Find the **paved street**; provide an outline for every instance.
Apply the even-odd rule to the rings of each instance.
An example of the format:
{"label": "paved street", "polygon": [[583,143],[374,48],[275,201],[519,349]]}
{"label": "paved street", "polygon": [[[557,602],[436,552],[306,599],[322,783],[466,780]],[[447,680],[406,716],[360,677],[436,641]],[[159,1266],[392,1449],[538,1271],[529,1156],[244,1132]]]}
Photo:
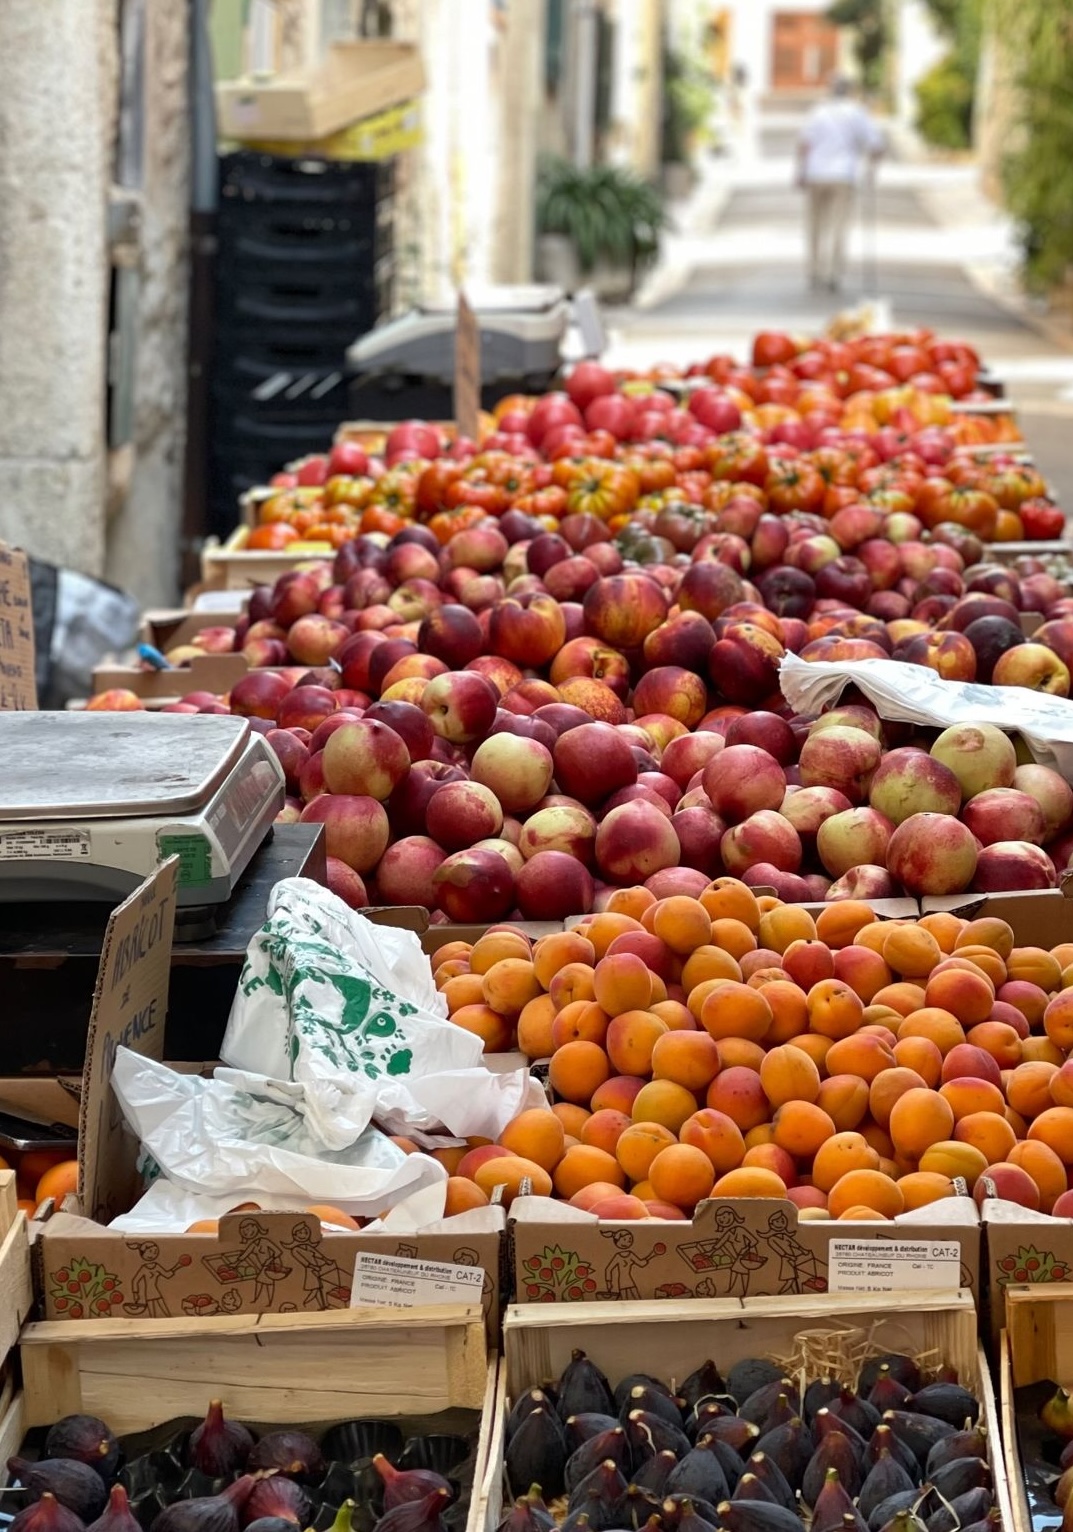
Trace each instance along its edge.
{"label": "paved street", "polygon": [[1014,300],[1016,251],[1013,229],[978,191],[972,165],[936,165],[903,159],[883,163],[875,190],[860,193],[844,290],[838,295],[810,293],[805,280],[802,196],[792,185],[793,123],[782,119],[759,123],[754,139],[760,151],[707,162],[701,183],[667,239],[662,263],[633,308],[610,315],[613,360],[634,366],[661,359],[681,361],[725,349],[743,355],[749,338],[757,329],[771,326],[806,332],[822,330],[836,312],[879,300],[876,311],[899,327],[927,325],[972,341],[1007,383],[1026,436],[1062,503],[1073,512],[1073,354],[1026,320]]}

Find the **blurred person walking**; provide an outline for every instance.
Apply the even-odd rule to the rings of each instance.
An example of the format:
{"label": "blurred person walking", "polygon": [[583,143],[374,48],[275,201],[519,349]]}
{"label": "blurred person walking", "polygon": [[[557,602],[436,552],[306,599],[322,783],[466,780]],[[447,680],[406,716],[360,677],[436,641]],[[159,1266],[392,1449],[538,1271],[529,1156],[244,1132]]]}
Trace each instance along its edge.
{"label": "blurred person walking", "polygon": [[863,105],[854,98],[853,84],[847,79],[838,76],[832,81],[829,97],[812,109],[799,135],[797,150],[797,185],[806,191],[806,223],[810,286],[837,291],[845,274],[847,236],[862,169],[870,175],[886,147],[883,133]]}

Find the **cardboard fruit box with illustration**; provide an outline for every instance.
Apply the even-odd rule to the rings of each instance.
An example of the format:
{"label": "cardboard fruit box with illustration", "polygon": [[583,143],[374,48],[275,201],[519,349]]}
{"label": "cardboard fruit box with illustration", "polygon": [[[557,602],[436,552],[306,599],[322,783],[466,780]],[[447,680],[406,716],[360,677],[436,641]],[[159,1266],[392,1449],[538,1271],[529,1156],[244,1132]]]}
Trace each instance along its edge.
{"label": "cardboard fruit box with illustration", "polygon": [[500,1271],[506,1215],[495,1204],[447,1217],[426,1217],[415,1226],[397,1213],[369,1231],[337,1228],[298,1202],[293,1210],[266,1211],[254,1203],[238,1207],[205,1232],[126,1233],[108,1226],[135,1205],[145,1188],[139,1145],[127,1128],[111,1085],[112,1066],[119,1045],[158,1061],[162,1056],[175,902],[175,866],[169,862],[114,912],[105,938],[80,1087],[60,1080],[35,1082],[31,1092],[11,1081],[16,1098],[7,1104],[53,1120],[71,1121],[74,1090],[78,1096],[78,1192],[42,1221],[35,1249],[36,1282],[45,1317],[52,1320],[161,1319],[267,1313],[317,1314],[362,1302],[398,1307],[465,1298],[482,1306],[489,1336],[497,1334],[503,1287]]}

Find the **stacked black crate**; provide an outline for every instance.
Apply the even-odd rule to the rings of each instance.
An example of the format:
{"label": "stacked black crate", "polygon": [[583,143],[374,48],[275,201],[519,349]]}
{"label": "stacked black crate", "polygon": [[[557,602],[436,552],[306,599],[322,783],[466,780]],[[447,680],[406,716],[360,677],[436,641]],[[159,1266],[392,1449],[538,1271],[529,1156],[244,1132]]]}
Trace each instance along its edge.
{"label": "stacked black crate", "polygon": [[394,268],[392,163],[347,163],[308,158],[281,158],[242,150],[222,158],[219,202],[215,358],[213,367],[209,529],[221,536],[235,526],[238,497],[251,486],[263,482],[286,461],[327,447],[346,412],[345,352],[348,345],[391,312]]}

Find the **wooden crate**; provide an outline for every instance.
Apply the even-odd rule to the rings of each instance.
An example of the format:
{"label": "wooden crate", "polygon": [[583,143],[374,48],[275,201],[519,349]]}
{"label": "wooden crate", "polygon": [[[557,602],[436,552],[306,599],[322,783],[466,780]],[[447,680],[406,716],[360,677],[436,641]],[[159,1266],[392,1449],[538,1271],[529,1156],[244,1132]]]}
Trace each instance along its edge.
{"label": "wooden crate", "polygon": [[27,1217],[17,1206],[16,1176],[12,1170],[0,1171],[0,1483],[6,1482],[6,1461],[16,1452],[25,1429],[24,1399],[16,1375],[16,1344],[21,1326],[31,1313],[33,1298]]}
{"label": "wooden crate", "polygon": [[900,1308],[890,1294],[827,1296],[811,1299],[778,1296],[769,1298],[533,1305],[511,1307],[506,1313],[495,1417],[490,1429],[479,1509],[481,1532],[495,1532],[503,1508],[504,1425],[507,1407],[522,1390],[557,1377],[579,1347],[615,1382],[631,1371],[650,1372],[669,1381],[684,1379],[706,1357],[712,1357],[722,1371],[748,1356],[791,1357],[800,1333],[859,1329],[876,1349],[940,1354],[981,1401],[982,1419],[991,1442],[996,1501],[1005,1527],[1009,1526],[1009,1502],[994,1393],[978,1335],[977,1317],[971,1295],[921,1291]]}
{"label": "wooden crate", "polygon": [[481,1308],[453,1305],[403,1311],[369,1308],[315,1313],[172,1320],[133,1320],[35,1323],[23,1328],[20,1344],[24,1389],[17,1418],[0,1417],[0,1447],[5,1459],[16,1452],[27,1428],[49,1424],[67,1413],[84,1412],[102,1416],[119,1435],[145,1430],[173,1418],[203,1414],[211,1394],[222,1399],[228,1415],[257,1424],[324,1423],[363,1416],[401,1419],[420,1430],[472,1430],[481,1417],[477,1464],[466,1532],[478,1532],[479,1490],[487,1476],[485,1456],[497,1384],[497,1358],[488,1354]]}
{"label": "wooden crate", "polygon": [[1003,1448],[1012,1502],[1011,1523],[1014,1532],[1033,1532],[1033,1522],[1026,1497],[1016,1426],[1014,1389],[1047,1379],[1067,1385],[1073,1381],[1073,1282],[1033,1285],[1010,1285],[1005,1289],[1006,1323],[1000,1341],[1000,1390]]}
{"label": "wooden crate", "polygon": [[273,584],[278,577],[295,569],[312,566],[334,558],[335,550],[325,544],[301,543],[280,551],[248,550],[245,545],[251,528],[240,525],[223,544],[211,539],[205,543],[201,555],[201,583],[204,588],[242,591],[258,585]]}

